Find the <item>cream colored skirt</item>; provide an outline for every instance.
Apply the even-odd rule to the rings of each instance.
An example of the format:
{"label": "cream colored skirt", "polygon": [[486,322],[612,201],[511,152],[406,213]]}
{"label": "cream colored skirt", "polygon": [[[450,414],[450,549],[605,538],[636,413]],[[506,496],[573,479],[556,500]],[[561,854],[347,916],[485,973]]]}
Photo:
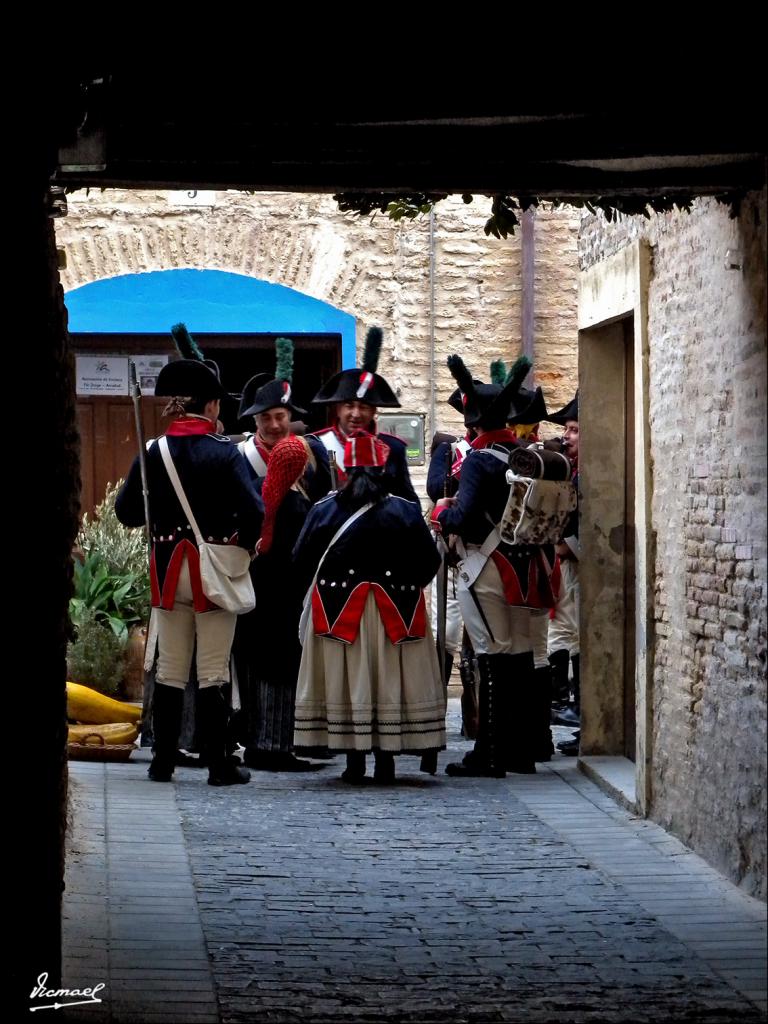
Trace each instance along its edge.
{"label": "cream colored skirt", "polygon": [[394,645],[388,639],[371,590],[367,598],[357,639],[352,645],[315,635],[310,625],[303,651],[296,698],[294,743],[296,749],[322,747],[340,751],[378,749],[395,753],[414,753],[445,747],[445,693],[440,677],[434,641],[428,624],[426,638]]}

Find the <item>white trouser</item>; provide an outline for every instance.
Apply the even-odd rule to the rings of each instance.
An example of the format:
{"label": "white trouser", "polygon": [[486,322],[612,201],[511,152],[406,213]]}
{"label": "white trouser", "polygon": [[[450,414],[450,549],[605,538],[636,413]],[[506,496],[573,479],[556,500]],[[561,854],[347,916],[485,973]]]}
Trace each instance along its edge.
{"label": "white trouser", "polygon": [[196,646],[196,664],[199,687],[221,686],[229,681],[229,659],[237,618],[237,614],[219,609],[202,613],[195,612],[187,560],[185,556],[180,570],[173,610],[154,609],[157,623],[158,655],[156,681],[164,685],[184,689],[189,679],[193,655]]}
{"label": "white trouser", "polygon": [[549,620],[549,627],[547,645],[550,654],[558,650],[567,649],[571,656],[580,654],[579,637],[579,595],[578,562],[571,559],[563,559],[560,564],[562,573],[561,596],[555,609],[554,617]]}
{"label": "white trouser", "polygon": [[[456,574],[454,569],[449,568],[446,611],[446,635],[445,646],[446,652],[454,656],[460,652],[463,625],[461,611],[455,588]],[[431,602],[431,623],[433,636],[437,637],[438,633],[437,624],[438,598],[438,588],[439,582],[436,578],[432,585]]]}
{"label": "white trouser", "polygon": [[531,614],[531,634],[535,669],[549,667],[548,652],[549,609],[533,610]]}
{"label": "white trouser", "polygon": [[[501,653],[512,654],[526,653],[533,650],[533,643],[531,625],[533,612],[527,608],[509,605],[506,600],[502,580],[494,562],[489,558],[473,584],[474,598],[459,572],[458,597],[462,615],[476,655]],[[482,616],[478,608],[478,602],[482,610]]]}

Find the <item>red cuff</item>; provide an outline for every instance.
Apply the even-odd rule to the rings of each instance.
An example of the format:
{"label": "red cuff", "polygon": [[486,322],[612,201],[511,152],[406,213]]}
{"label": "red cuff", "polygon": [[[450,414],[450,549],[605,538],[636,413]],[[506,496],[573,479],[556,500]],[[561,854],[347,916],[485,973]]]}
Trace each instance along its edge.
{"label": "red cuff", "polygon": [[437,532],[442,532],[442,527],[438,516],[449,507],[448,500],[449,499],[441,498],[436,503],[432,511],[430,519],[430,523],[433,529]]}

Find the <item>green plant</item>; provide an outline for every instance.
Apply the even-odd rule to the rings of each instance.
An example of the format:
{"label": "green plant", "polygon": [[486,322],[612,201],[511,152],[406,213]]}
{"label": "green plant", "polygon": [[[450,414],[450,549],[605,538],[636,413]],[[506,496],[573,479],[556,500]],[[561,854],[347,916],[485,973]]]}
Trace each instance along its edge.
{"label": "green plant", "polygon": [[74,595],[70,603],[70,617],[76,629],[85,609],[93,609],[98,620],[109,628],[125,643],[129,626],[149,620],[150,596],[147,547],[143,531],[124,527],[115,516],[115,499],[122,480],[114,487],[108,488],[105,498],[97,508],[93,520],[85,515],[77,540],[83,559],[76,559],[74,569]]}
{"label": "green plant", "polygon": [[71,679],[110,695],[116,693],[125,671],[124,654],[130,626],[149,621],[150,595],[147,549],[143,531],[125,528],[117,519],[114,507],[119,484],[108,489],[104,500],[97,508],[93,519],[85,515],[77,540],[79,551],[74,560],[74,592],[69,605],[70,619],[75,632],[68,648],[68,668]]}
{"label": "green plant", "polygon": [[129,627],[144,620],[141,613],[146,602],[148,586],[144,578],[132,573],[116,573],[111,571],[101,552],[94,549],[84,555],[82,560],[74,559],[74,595],[70,601],[70,619],[78,631],[88,612],[100,623],[109,627],[122,643],[126,643]]}
{"label": "green plant", "polygon": [[117,693],[124,671],[124,644],[112,630],[104,626],[94,609],[86,608],[82,613],[77,628],[77,638],[68,645],[67,664],[69,678],[111,696]]}
{"label": "green plant", "polygon": [[136,574],[148,576],[148,551],[145,533],[142,529],[127,528],[120,523],[115,514],[115,499],[123,481],[119,480],[114,487],[108,486],[104,500],[97,506],[93,519],[84,514],[81,528],[77,538],[77,544],[86,554],[94,550],[100,552],[111,573],[118,575]]}

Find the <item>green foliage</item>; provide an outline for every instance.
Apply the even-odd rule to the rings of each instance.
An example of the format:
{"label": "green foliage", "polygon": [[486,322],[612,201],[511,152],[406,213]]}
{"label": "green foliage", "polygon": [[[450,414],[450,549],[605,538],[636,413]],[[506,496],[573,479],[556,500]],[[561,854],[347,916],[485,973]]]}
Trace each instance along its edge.
{"label": "green foliage", "polygon": [[[119,481],[114,487],[108,487],[104,500],[96,509],[93,519],[84,514],[81,528],[77,538],[77,545],[86,555],[94,551],[100,552],[110,572],[115,575],[124,575],[133,574],[138,577],[144,577],[148,589],[148,551],[146,537],[143,529],[127,528],[118,521],[115,512],[115,499],[123,481]],[[148,604],[143,618],[148,617]]]}
{"label": "green foliage", "polygon": [[69,644],[67,655],[68,678],[97,690],[109,696],[113,696],[117,693],[124,674],[124,644],[111,629],[105,628],[95,609],[83,608],[77,628],[77,639]]}
{"label": "green foliage", "polygon": [[413,219],[421,215],[429,213],[436,203],[447,197],[447,193],[401,193],[374,192],[370,193],[340,193],[333,196],[342,212],[353,212],[361,216],[378,212],[386,213],[392,220]]}
{"label": "green foliage", "polygon": [[519,208],[518,204],[512,197],[504,195],[495,195],[492,202],[492,214],[484,227],[484,232],[487,236],[492,235],[498,239],[507,238],[510,234],[514,235],[514,228],[519,224],[519,220],[514,211]]}
{"label": "green foliage", "polygon": [[100,551],[93,550],[83,556],[82,561],[75,559],[74,568],[74,595],[70,601],[70,618],[78,631],[88,612],[92,613],[98,621],[108,626],[122,643],[126,643],[129,626],[142,621],[142,611],[148,596],[148,589],[145,581],[134,573],[120,574],[111,572]]}
{"label": "green foliage", "polygon": [[149,621],[150,595],[147,546],[144,531],[124,527],[115,516],[115,499],[122,480],[113,488],[108,488],[104,501],[97,507],[93,519],[85,515],[76,541],[81,553],[74,560],[74,593],[69,605],[70,619],[76,635],[69,645],[67,654],[69,678],[109,695],[116,694],[124,673],[124,653],[130,626]]}
{"label": "green foliage", "polygon": [[124,527],[117,519],[114,510],[115,500],[120,484],[108,490],[104,500],[97,508],[93,520],[85,515],[77,541],[83,557],[74,559],[74,594],[70,602],[70,618],[78,634],[82,623],[91,617],[85,613],[91,611],[96,621],[110,629],[121,643],[126,643],[129,626],[149,620],[150,596],[147,549],[144,531]]}
{"label": "green foliage", "polygon": [[[519,196],[515,198],[504,192],[491,196],[491,215],[484,227],[484,233],[503,240],[514,234],[520,222],[517,212],[540,206],[554,208],[566,205],[586,209],[593,214],[601,212],[609,222],[616,221],[620,215],[650,217],[652,213],[661,213],[673,211],[690,212],[696,196],[692,193],[677,193],[671,196],[626,195],[572,196],[553,197]],[[386,213],[392,220],[411,219],[430,212],[449,193],[409,193],[377,192],[355,193],[337,193],[333,197],[342,212],[353,212],[361,216],[379,212]],[[729,206],[731,218],[737,216],[744,193],[738,190],[713,196],[718,202]],[[472,203],[474,196],[470,193],[462,193],[461,198],[465,204]]]}

